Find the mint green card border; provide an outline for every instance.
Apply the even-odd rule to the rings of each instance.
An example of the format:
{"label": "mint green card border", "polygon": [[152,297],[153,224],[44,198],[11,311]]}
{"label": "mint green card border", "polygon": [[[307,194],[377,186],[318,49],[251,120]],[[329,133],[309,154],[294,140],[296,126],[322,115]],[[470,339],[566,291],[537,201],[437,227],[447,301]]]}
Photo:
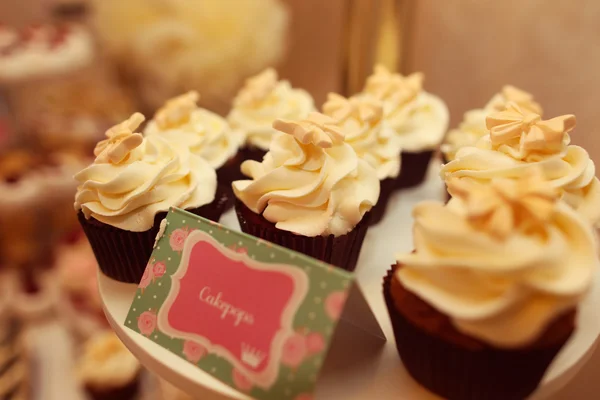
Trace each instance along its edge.
{"label": "mint green card border", "polygon": [[[166,226],[162,235],[158,240],[149,263],[165,261],[166,271],[162,277],[155,279],[144,289],[138,288],[124,324],[129,328],[141,334],[138,322],[144,312],[157,314],[169,292],[171,284],[170,276],[177,271],[182,253],[171,249],[169,238],[173,231],[183,228],[200,230],[206,232],[224,246],[235,249],[241,247],[245,248],[249,257],[263,263],[281,263],[298,267],[307,273],[310,282],[308,292],[298,309],[293,324],[293,329],[304,335],[319,334],[325,339],[325,346],[321,352],[305,358],[301,365],[292,368],[281,364],[276,382],[268,391],[257,387],[242,391],[255,398],[267,400],[292,400],[310,398],[313,394],[318,375],[329,349],[338,321],[329,316],[325,308],[325,300],[329,294],[339,292],[348,292],[354,281],[353,274],[304,255],[228,228],[180,209],[172,208],[166,218]],[[203,356],[195,365],[231,387],[238,389],[233,378],[233,366],[225,359],[210,353]],[[145,332],[146,337],[166,349],[186,360],[183,351],[184,340],[168,336],[155,329],[152,333]]]}

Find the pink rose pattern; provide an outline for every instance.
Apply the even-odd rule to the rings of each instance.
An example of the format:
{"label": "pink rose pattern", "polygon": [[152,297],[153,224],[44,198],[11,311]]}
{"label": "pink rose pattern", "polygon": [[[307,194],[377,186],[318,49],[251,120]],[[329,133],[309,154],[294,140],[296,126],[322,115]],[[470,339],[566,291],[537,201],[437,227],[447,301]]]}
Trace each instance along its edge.
{"label": "pink rose pattern", "polygon": [[141,334],[146,336],[150,336],[154,331],[156,329],[157,319],[156,313],[153,311],[144,311],[138,318],[137,322],[138,328]]}
{"label": "pink rose pattern", "polygon": [[153,266],[149,263],[146,267],[146,268],[141,279],[138,287],[143,290],[149,286],[153,279]]}
{"label": "pink rose pattern", "polygon": [[322,352],[325,348],[325,341],[322,335],[318,332],[314,332],[307,335],[306,339],[306,343],[307,353],[311,355]]}
{"label": "pink rose pattern", "polygon": [[282,364],[292,368],[297,368],[304,360],[307,354],[307,347],[306,338],[298,333],[295,333],[287,339],[284,345],[281,360]]}
{"label": "pink rose pattern", "polygon": [[166,266],[164,262],[158,262],[154,264],[153,269],[153,274],[155,278],[159,278],[163,276],[165,274],[166,270]]}
{"label": "pink rose pattern", "polygon": [[314,398],[311,394],[305,393],[304,393],[297,396],[296,396],[294,400],[314,400]]}
{"label": "pink rose pattern", "polygon": [[172,250],[178,252],[182,251],[186,240],[189,234],[189,230],[186,228],[181,228],[173,231],[169,238],[169,243]]}
{"label": "pink rose pattern", "polygon": [[193,363],[197,363],[207,352],[206,348],[198,343],[190,340],[185,340],[183,347],[183,353],[188,361]]}
{"label": "pink rose pattern", "polygon": [[344,306],[347,296],[347,292],[338,291],[340,292],[332,292],[326,299],[324,304],[326,313],[332,320],[338,320],[340,317],[343,310]]}
{"label": "pink rose pattern", "polygon": [[245,376],[238,370],[234,367],[232,374],[233,381],[235,385],[240,391],[248,393],[252,388],[254,384]]}

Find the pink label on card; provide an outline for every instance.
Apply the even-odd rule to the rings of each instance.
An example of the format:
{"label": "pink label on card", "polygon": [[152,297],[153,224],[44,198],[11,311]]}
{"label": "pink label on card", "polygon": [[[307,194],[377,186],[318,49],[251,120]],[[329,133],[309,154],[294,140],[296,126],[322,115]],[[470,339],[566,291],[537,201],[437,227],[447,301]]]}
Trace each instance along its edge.
{"label": "pink label on card", "polygon": [[186,240],[178,270],[172,277],[171,289],[158,315],[158,326],[161,331],[170,336],[193,341],[203,346],[210,352],[225,358],[249,376],[257,385],[267,388],[274,383],[277,377],[284,342],[293,332],[293,319],[308,290],[308,277],[301,269],[289,265],[260,263],[250,258],[247,254],[226,248],[205,232],[197,230],[192,232]]}

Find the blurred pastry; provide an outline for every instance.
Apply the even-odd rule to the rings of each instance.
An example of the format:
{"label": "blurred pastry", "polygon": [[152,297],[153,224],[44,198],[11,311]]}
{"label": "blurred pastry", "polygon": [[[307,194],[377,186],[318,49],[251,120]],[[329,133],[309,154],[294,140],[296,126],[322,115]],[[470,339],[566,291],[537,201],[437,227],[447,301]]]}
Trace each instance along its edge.
{"label": "blurred pastry", "polygon": [[46,252],[48,243],[44,222],[44,182],[36,172],[43,160],[32,153],[22,150],[14,150],[6,153],[0,157],[0,220],[0,258],[2,263],[7,266],[15,266],[32,265],[42,261],[47,256]]}
{"label": "blurred pastry", "polygon": [[99,330],[108,326],[103,311],[97,284],[97,276],[98,264],[86,237],[82,233],[74,242],[61,245],[57,250],[56,267],[61,295],[61,303],[59,312],[64,319],[67,325],[79,338],[86,339]]}
{"label": "blurred pastry", "polygon": [[0,84],[13,84],[29,80],[38,79],[57,74],[64,74],[90,64],[94,57],[95,52],[93,40],[89,32],[82,27],[75,25],[48,25],[31,26],[19,31],[5,25],[0,26]]}
{"label": "blurred pastry", "polygon": [[16,316],[29,323],[35,323],[56,317],[56,312],[59,301],[59,290],[56,279],[53,273],[46,271],[41,271],[34,268],[25,267],[18,270],[9,271],[6,278],[14,288],[14,292],[12,308]]}
{"label": "blurred pastry", "polygon": [[224,114],[228,111],[231,99],[245,78],[277,62],[284,53],[288,16],[287,8],[281,0],[236,0],[235,7],[221,0],[186,1],[108,0],[95,0],[93,4],[96,30],[102,43],[108,52],[117,62],[140,94],[149,112],[157,109],[168,99],[191,89],[201,91],[203,105]]}
{"label": "blurred pastry", "polygon": [[112,331],[106,330],[97,333],[85,343],[82,354],[77,363],[76,374],[80,384],[92,400],[133,400],[139,395],[142,368],[138,361],[120,341]]}
{"label": "blurred pastry", "polygon": [[278,74],[274,69],[270,68],[257,75],[248,79],[245,85],[238,93],[233,102],[233,107],[227,118],[231,127],[244,133],[246,138],[243,150],[243,158],[261,161],[264,155],[268,152],[272,137],[277,132],[272,126],[275,119],[299,119],[306,118],[310,112],[315,111],[313,99],[305,90],[293,88],[289,82],[285,80],[278,81]]}
{"label": "blurred pastry", "polygon": [[384,67],[380,65],[375,67],[374,73],[367,80],[362,95],[373,97],[383,102],[384,106],[384,118],[396,132],[402,149],[400,176],[396,181],[397,188],[408,188],[418,185],[424,181],[431,159],[442,141],[447,129],[449,121],[449,111],[443,100],[436,96],[424,91],[422,85],[424,77],[422,73],[416,73],[406,76],[391,72]]}
{"label": "blurred pastry", "polygon": [[29,353],[24,338],[22,325],[17,319],[10,318],[0,318],[0,399],[7,400],[25,400],[30,398],[30,379],[31,373],[29,363]]}
{"label": "blurred pastry", "polygon": [[463,147],[474,146],[481,137],[485,136],[488,132],[486,125],[486,117],[491,113],[504,110],[508,102],[514,102],[523,109],[542,115],[542,109],[540,105],[535,102],[532,95],[522,90],[510,85],[506,85],[481,109],[475,109],[468,111],[464,114],[463,120],[457,128],[449,131],[441,147],[444,163],[451,161],[454,159],[458,150]]}

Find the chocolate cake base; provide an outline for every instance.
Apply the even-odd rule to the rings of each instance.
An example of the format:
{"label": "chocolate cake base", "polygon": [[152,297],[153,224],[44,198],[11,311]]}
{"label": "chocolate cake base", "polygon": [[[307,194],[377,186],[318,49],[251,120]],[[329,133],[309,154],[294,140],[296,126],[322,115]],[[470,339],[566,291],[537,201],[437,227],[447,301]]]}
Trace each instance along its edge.
{"label": "chocolate cake base", "polygon": [[91,400],[132,400],[136,399],[139,393],[140,387],[140,377],[137,377],[134,381],[127,385],[122,387],[114,388],[105,388],[101,389],[90,386],[89,385],[85,387],[85,390]]}
{"label": "chocolate cake base", "polygon": [[455,329],[449,318],[432,307],[417,296],[405,289],[393,275],[398,266],[393,266],[383,281],[383,293],[393,327],[398,352],[406,369],[415,380],[428,389],[442,397],[454,400],[523,400],[536,389],[546,370],[559,351],[568,340],[574,330],[575,310],[565,313],[550,324],[538,340],[526,347],[515,349],[504,349],[496,348],[463,334]]}
{"label": "chocolate cake base", "polygon": [[380,222],[385,214],[390,196],[394,192],[396,181],[394,178],[389,178],[380,182],[380,195],[377,203],[370,212],[370,225],[374,225]]}
{"label": "chocolate cake base", "polygon": [[396,179],[396,189],[402,189],[414,187],[424,182],[430,162],[435,151],[431,150],[430,151],[416,152],[402,152],[401,157],[401,168],[399,176]]}
{"label": "chocolate cake base", "polygon": [[362,220],[352,231],[345,235],[336,237],[334,235],[311,237],[303,236],[276,228],[275,224],[267,220],[261,215],[255,213],[245,206],[240,200],[236,199],[235,204],[236,213],[243,232],[301,253],[348,271],[354,271],[369,224],[370,213],[365,214]]}

